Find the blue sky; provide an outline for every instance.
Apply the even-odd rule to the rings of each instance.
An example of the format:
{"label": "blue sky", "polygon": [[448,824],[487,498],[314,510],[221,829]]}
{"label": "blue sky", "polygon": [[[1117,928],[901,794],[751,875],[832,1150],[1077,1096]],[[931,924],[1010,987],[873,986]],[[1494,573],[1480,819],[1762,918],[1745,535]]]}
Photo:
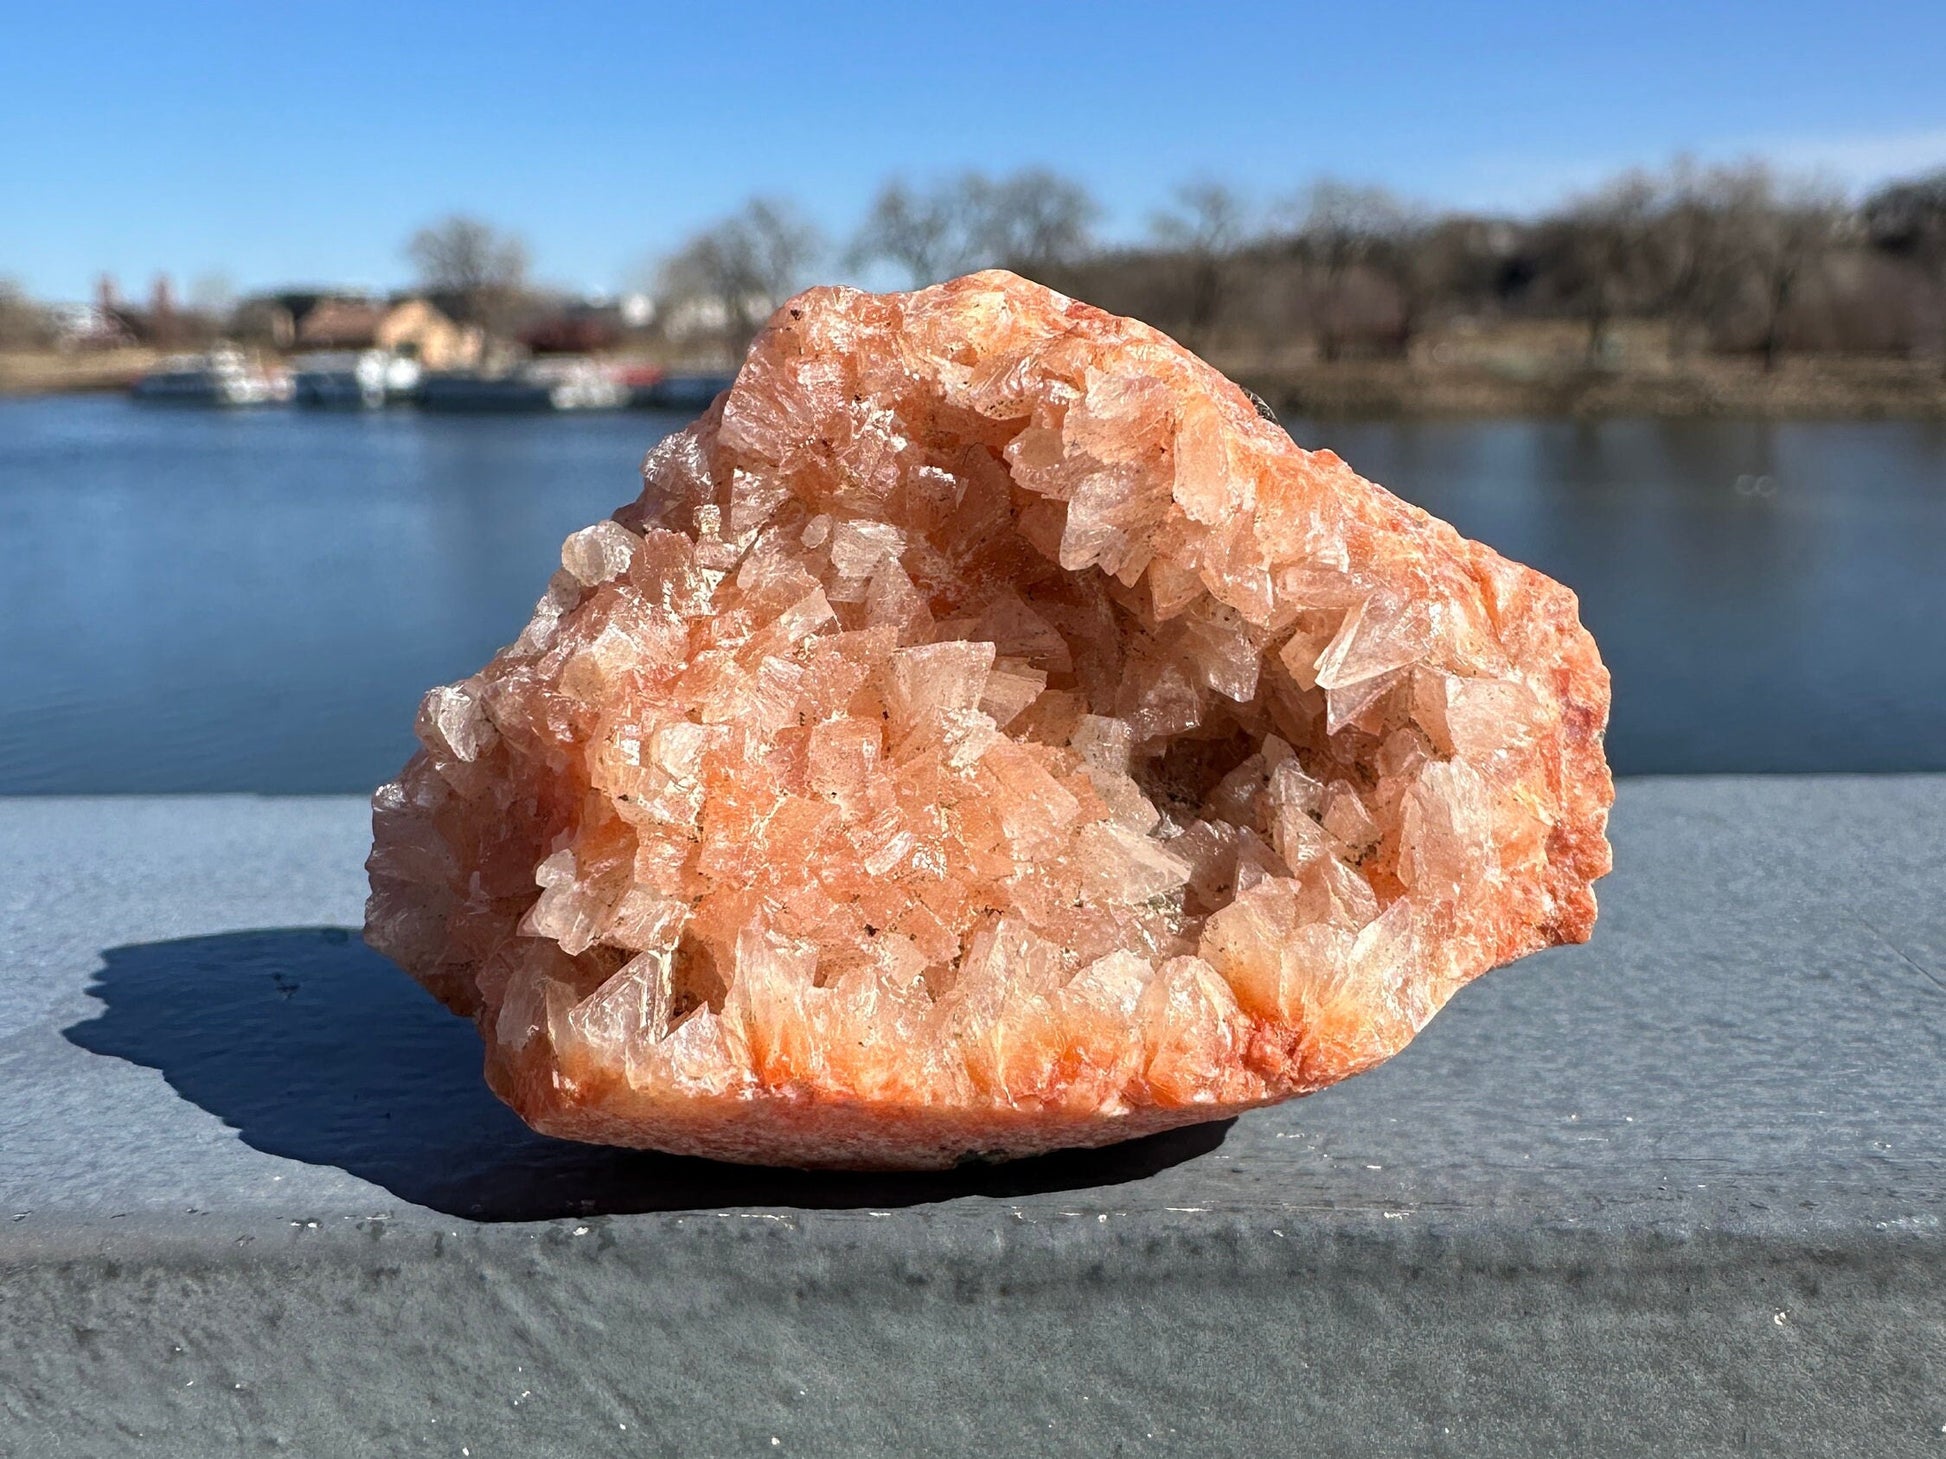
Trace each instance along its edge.
{"label": "blue sky", "polygon": [[103,269],[138,291],[160,269],[182,283],[219,272],[241,289],[302,280],[391,285],[406,278],[401,242],[418,223],[453,209],[476,213],[525,235],[543,279],[593,290],[625,286],[652,257],[754,191],[789,194],[835,233],[851,225],[881,177],[1048,164],[1085,180],[1105,202],[1108,233],[1134,235],[1177,181],[1216,176],[1268,201],[1323,173],[1383,183],[1424,201],[1525,211],[1631,163],[1763,153],[1852,187],[1946,161],[1946,4],[1663,3],[1482,5],[1473,3],[1095,4],[506,4],[33,4],[15,0],[0,13],[0,272],[49,297],[81,297]]}

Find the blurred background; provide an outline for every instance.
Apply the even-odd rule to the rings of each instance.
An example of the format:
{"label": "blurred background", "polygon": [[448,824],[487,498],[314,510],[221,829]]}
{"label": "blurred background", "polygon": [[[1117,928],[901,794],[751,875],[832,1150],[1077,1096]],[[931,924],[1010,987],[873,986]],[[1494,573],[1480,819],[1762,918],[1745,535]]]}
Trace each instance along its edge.
{"label": "blurred background", "polygon": [[1946,769],[1946,6],[1852,4],[1028,6],[534,5],[419,4],[364,18],[330,7],[67,5],[9,19],[0,78],[0,793],[367,791],[403,761],[420,692],[471,671],[520,628],[568,533],[635,495],[640,456],[708,401],[774,304],[813,281],[903,288],[998,264],[1167,330],[1276,405],[1296,437],[1574,587],[1616,677],[1610,753],[1619,773]]}

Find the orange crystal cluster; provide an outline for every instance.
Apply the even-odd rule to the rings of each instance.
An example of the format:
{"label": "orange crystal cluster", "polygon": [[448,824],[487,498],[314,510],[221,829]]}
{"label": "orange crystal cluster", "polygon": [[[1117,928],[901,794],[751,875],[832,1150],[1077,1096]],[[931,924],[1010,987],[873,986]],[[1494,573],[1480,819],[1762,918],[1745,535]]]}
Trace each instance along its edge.
{"label": "orange crystal cluster", "polygon": [[367,937],[482,1031],[491,1086],[538,1130],[573,1138],[775,1164],[913,1168],[1114,1141],[1315,1091],[1392,1055],[1473,975],[1533,949],[1590,935],[1612,788],[1601,750],[1609,680],[1569,592],[1362,480],[1331,453],[1300,450],[1239,388],[1163,335],[1000,271],[905,295],[815,288],[780,309],[708,414],[649,454],[641,499],[565,542],[560,569],[522,636],[474,677],[428,694],[417,722],[422,749],[376,797]]}

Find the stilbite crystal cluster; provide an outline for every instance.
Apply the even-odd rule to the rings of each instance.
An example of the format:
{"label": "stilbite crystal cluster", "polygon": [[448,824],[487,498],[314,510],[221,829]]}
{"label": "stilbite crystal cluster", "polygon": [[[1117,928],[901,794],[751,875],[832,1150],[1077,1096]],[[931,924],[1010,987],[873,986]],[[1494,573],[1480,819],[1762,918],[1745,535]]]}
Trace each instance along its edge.
{"label": "stilbite crystal cluster", "polygon": [[567,540],[558,572],[523,635],[474,677],[428,694],[417,725],[423,748],[376,798],[367,937],[483,1032],[491,1086],[539,1130],[579,1139],[782,1164],[913,1168],[1118,1140],[1315,1091],[1394,1054],[1461,985],[1490,966],[1591,932],[1611,787],[1601,748],[1609,681],[1569,592],[1362,480],[1331,453],[1302,451],[1233,384],[1159,333],[998,271],[899,296],[815,288],[778,311],[724,397],[649,455],[641,500]]}

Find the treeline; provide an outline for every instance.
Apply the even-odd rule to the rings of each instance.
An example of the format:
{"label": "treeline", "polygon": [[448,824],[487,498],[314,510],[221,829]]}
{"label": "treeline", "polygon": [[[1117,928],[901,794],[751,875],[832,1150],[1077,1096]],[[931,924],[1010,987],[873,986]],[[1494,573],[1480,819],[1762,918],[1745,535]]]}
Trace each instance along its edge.
{"label": "treeline", "polygon": [[724,328],[743,334],[761,318],[762,308],[829,261],[911,287],[984,266],[1004,265],[1116,312],[1138,315],[1203,350],[1225,355],[1323,360],[1409,355],[1420,338],[1442,327],[1529,319],[1572,322],[1588,363],[1613,359],[1620,324],[1659,324],[1670,354],[1748,354],[1773,367],[1787,352],[1946,356],[1946,171],[1879,189],[1860,203],[1757,162],[1630,172],[1537,218],[1521,220],[1418,208],[1381,188],[1325,179],[1266,209],[1217,181],[1183,185],[1151,220],[1142,243],[1104,246],[1096,234],[1101,209],[1080,183],[1040,170],[996,180],[972,173],[921,188],[888,182],[843,248],[832,249],[785,204],[760,201],[698,236],[659,272],[665,300],[737,300]]}
{"label": "treeline", "polygon": [[[675,351],[735,353],[783,298],[814,279],[843,275],[881,286],[916,287],[986,266],[1005,266],[1114,311],[1139,316],[1219,359],[1291,364],[1413,356],[1423,340],[1525,322],[1550,322],[1590,367],[1618,363],[1631,326],[1650,325],[1669,356],[1746,355],[1772,367],[1790,352],[1946,358],[1946,170],[1881,188],[1859,202],[1759,162],[1631,172],[1536,217],[1521,219],[1420,208],[1381,188],[1324,178],[1274,205],[1256,205],[1220,181],[1180,186],[1135,241],[1103,241],[1101,206],[1082,183],[1040,168],[997,177],[970,172],[920,185],[887,181],[849,237],[830,238],[786,199],[756,198],[644,269],[633,309],[572,298],[535,286],[528,251],[515,234],[460,216],[418,231],[404,248],[423,291],[457,319],[505,340],[563,340],[567,348],[659,343]],[[0,284],[0,346],[46,335],[51,316]],[[251,333],[251,300],[191,312],[206,332]]]}

